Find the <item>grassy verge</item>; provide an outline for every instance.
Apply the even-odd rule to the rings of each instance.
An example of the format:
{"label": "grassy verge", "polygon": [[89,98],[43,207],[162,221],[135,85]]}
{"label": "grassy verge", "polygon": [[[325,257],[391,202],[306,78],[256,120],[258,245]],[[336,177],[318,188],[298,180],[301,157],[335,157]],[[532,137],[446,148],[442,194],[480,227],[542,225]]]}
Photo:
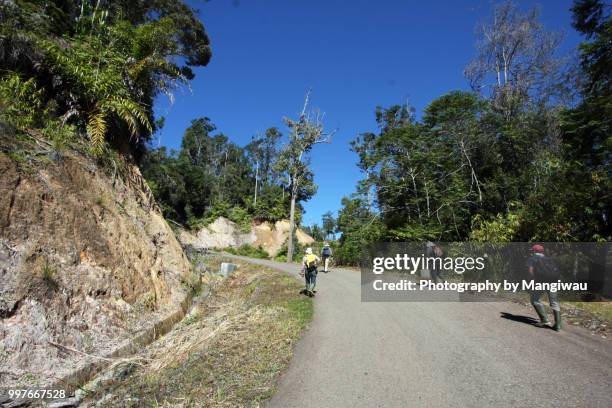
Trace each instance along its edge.
{"label": "grassy verge", "polygon": [[601,320],[612,324],[612,302],[563,302],[564,305],[569,308],[573,308],[589,313],[595,317]]}
{"label": "grassy verge", "polygon": [[312,317],[313,307],[311,299],[299,296],[300,283],[294,278],[272,270],[243,263],[230,278],[222,282],[212,279],[209,283],[214,289],[212,295],[200,304],[172,331],[148,347],[140,356],[142,364],[125,369],[123,377],[105,390],[96,392],[97,406],[122,406],[129,407],[152,406],[194,406],[219,407],[256,406],[273,395],[277,376],[289,363],[295,342]]}

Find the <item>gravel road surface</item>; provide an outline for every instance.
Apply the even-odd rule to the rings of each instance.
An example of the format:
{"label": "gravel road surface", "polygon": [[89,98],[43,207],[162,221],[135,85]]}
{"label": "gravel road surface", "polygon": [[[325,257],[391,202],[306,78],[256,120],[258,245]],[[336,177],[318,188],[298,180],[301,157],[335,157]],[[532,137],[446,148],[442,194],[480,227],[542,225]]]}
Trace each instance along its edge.
{"label": "gravel road surface", "polygon": [[[612,342],[581,328],[567,326],[559,333],[521,321],[525,317],[535,318],[535,312],[530,308],[510,302],[465,303],[451,302],[399,302],[371,303],[361,302],[360,274],[355,271],[336,269],[318,276],[314,320],[297,346],[289,368],[280,379],[277,392],[268,404],[272,407],[588,407],[612,408]],[[297,275],[299,266],[263,260],[251,261]]]}

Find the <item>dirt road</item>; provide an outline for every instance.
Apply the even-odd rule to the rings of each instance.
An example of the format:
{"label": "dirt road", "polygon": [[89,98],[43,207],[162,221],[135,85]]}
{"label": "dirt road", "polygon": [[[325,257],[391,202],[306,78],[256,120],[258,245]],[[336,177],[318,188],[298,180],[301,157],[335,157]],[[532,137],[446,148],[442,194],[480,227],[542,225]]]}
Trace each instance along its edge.
{"label": "dirt road", "polygon": [[[319,273],[314,320],[297,347],[289,369],[280,379],[278,391],[269,403],[271,407],[558,407],[612,407],[612,343],[581,328],[568,327],[559,333],[523,322],[521,316],[534,317],[535,313],[529,308],[509,302],[475,303],[402,302],[388,303],[365,303],[360,301],[360,276],[358,272],[337,269],[328,274]],[[296,274],[299,266],[261,260],[251,261]]]}

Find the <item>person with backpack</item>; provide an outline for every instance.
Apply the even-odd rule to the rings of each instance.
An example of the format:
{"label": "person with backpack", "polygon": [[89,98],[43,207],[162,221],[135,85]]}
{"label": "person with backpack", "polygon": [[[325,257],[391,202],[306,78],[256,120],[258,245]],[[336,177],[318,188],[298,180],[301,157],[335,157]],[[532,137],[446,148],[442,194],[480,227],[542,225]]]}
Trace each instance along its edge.
{"label": "person with backpack", "polygon": [[[430,241],[428,241],[426,245],[426,256],[429,258],[441,258],[444,256],[444,252],[442,248],[438,245]],[[442,283],[446,282],[442,276],[442,272],[440,266],[436,261],[432,263],[431,277],[434,283],[442,282]]]}
{"label": "person with backpack", "polygon": [[332,255],[332,251],[330,246],[328,242],[325,242],[321,252],[321,259],[323,260],[324,268],[323,272],[328,274],[329,270],[328,268],[329,264],[329,260]]}
{"label": "person with backpack", "polygon": [[[544,252],[544,248],[541,244],[536,244],[531,247],[532,253],[527,262],[528,274],[535,282],[545,283],[558,282],[560,275],[559,268],[552,258],[546,256]],[[549,324],[547,315],[543,305],[539,300],[544,291],[534,290],[530,292],[530,300],[540,319],[540,325],[544,326]],[[562,326],[560,308],[557,298],[557,292],[547,291],[550,306],[553,311],[555,323],[552,327],[555,331],[560,331]]]}
{"label": "person with backpack", "polygon": [[310,248],[306,248],[305,255],[303,258],[302,263],[303,268],[300,275],[305,277],[305,289],[301,292],[313,298],[315,291],[314,289],[316,284],[317,266],[318,262],[321,261],[319,257],[313,254],[312,248],[308,247]]}

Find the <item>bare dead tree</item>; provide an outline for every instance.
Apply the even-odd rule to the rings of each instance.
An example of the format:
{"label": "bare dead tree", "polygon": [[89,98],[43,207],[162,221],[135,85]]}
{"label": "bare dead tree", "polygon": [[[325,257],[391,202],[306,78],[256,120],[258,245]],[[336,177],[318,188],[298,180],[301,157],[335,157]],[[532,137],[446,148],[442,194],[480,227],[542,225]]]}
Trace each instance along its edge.
{"label": "bare dead tree", "polygon": [[293,258],[294,245],[293,238],[295,227],[295,207],[301,189],[314,191],[314,185],[308,178],[312,174],[309,168],[309,155],[314,145],[324,143],[331,143],[332,136],[336,132],[325,133],[323,123],[324,115],[319,111],[312,112],[308,110],[310,94],[310,89],[306,94],[302,110],[297,120],[285,118],[285,122],[290,131],[288,144],[281,153],[278,164],[279,168],[288,174],[290,195],[290,224],[288,240],[287,261],[291,262]]}
{"label": "bare dead tree", "polygon": [[471,178],[471,183],[470,189],[471,191],[475,183],[478,193],[479,199],[479,203],[482,203],[483,199],[479,180],[476,172],[469,155],[463,138],[461,138],[458,143],[461,151],[465,158],[467,162],[468,167],[470,168]]}
{"label": "bare dead tree", "polygon": [[561,60],[554,55],[562,38],[560,33],[546,31],[538,20],[538,9],[534,8],[523,14],[512,2],[506,1],[495,8],[492,20],[477,26],[476,31],[477,35],[476,56],[465,68],[464,73],[475,91],[487,93],[491,98],[494,107],[505,114],[508,118],[527,102],[532,101],[542,102],[549,98],[554,91],[554,83],[560,71]]}

